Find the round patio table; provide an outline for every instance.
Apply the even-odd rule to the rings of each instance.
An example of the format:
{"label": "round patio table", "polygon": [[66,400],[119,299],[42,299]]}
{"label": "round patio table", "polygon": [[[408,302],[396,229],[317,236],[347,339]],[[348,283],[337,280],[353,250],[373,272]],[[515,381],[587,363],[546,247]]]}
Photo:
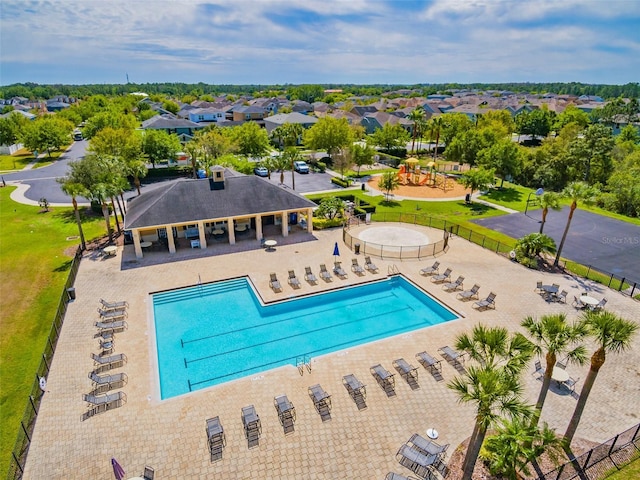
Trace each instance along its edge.
{"label": "round patio table", "polygon": [[141,248],[147,248],[152,246],[152,242],[148,241],[144,241],[140,243]]}
{"label": "round patio table", "polygon": [[277,245],[277,241],[275,240],[268,240],[264,242],[264,244],[267,250],[272,250]]}
{"label": "round patio table", "polygon": [[434,440],[438,438],[439,434],[437,430],[433,428],[429,428],[426,432],[426,433],[429,438]]}
{"label": "round patio table", "polygon": [[570,377],[567,371],[559,367],[554,367],[552,371],[552,379],[560,383],[567,381]]}
{"label": "round patio table", "polygon": [[103,249],[103,250],[106,255],[111,256],[115,256],[117,251],[117,246],[108,246]]}
{"label": "round patio table", "polygon": [[585,295],[584,295],[579,298],[582,303],[590,306],[594,306],[599,304],[599,300],[596,299],[596,298]]}

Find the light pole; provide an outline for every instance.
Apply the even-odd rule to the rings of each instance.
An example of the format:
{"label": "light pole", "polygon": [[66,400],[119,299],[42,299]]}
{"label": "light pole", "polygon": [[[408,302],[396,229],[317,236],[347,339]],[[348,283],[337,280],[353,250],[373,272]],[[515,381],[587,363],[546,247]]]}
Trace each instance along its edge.
{"label": "light pole", "polygon": [[534,192],[530,192],[528,196],[525,208],[525,212],[524,213],[526,217],[528,209],[528,208],[531,201],[531,195],[535,194],[538,197],[544,193],[544,189],[543,188],[539,188]]}

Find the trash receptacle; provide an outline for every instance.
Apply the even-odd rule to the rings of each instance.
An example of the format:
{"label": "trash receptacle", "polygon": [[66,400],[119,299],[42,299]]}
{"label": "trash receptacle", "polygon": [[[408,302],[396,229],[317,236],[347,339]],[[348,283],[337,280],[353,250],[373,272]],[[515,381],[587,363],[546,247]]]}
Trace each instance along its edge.
{"label": "trash receptacle", "polygon": [[361,185],[361,190],[364,191],[366,190],[366,185],[367,184],[363,183]]}
{"label": "trash receptacle", "polygon": [[360,252],[360,243],[355,243],[354,246],[354,252],[355,254],[359,254]]}
{"label": "trash receptacle", "polygon": [[76,298],[76,292],[74,287],[71,287],[67,289],[67,291],[70,300],[75,300]]}

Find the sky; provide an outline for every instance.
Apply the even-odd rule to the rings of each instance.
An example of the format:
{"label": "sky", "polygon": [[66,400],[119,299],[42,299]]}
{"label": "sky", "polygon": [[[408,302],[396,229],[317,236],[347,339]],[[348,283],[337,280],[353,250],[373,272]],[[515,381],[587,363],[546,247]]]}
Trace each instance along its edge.
{"label": "sky", "polygon": [[640,0],[207,0],[0,0],[0,86],[26,81],[45,84],[127,83],[127,75],[131,83],[176,82],[218,84],[321,84],[338,83],[375,84],[542,82],[571,82],[621,84],[640,81]]}

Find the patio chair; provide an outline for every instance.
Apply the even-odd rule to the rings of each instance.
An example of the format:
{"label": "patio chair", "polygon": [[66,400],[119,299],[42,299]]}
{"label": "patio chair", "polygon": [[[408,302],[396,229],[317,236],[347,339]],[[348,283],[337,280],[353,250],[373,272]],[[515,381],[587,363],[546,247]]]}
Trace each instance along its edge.
{"label": "patio chair", "polygon": [[127,357],[124,353],[108,356],[100,356],[92,353],[90,357],[94,360],[94,364],[97,368],[93,372],[97,374],[113,369],[121,367],[127,363]]}
{"label": "patio chair", "polygon": [[462,291],[457,293],[456,297],[461,300],[469,300],[474,298],[478,298],[478,292],[480,287],[478,284],[474,284],[472,288],[469,290]]}
{"label": "patio chair", "polygon": [[352,374],[350,374],[343,377],[343,384],[352,398],[356,404],[359,410],[366,408],[366,386]]}
{"label": "patio chair", "polygon": [[116,310],[122,310],[128,308],[129,306],[128,302],[126,301],[108,302],[101,298],[100,299],[99,301],[102,306],[103,311]]}
{"label": "patio chair", "polygon": [[606,304],[608,299],[604,298],[602,299],[601,299],[599,303],[591,308],[595,311],[602,310]]}
{"label": "patio chair", "polygon": [[128,327],[127,321],[115,321],[113,322],[95,322],[95,326],[99,329],[99,334],[104,337],[105,333],[117,333],[125,331]]}
{"label": "patio chair", "polygon": [[120,388],[126,385],[128,381],[128,376],[124,373],[119,373],[117,374],[100,376],[95,372],[90,372],[89,377],[91,380],[95,390],[91,393],[104,393],[108,391],[113,389]]}
{"label": "patio chair", "polygon": [[420,270],[420,274],[428,276],[436,274],[439,272],[439,267],[440,263],[439,261],[435,261],[433,265],[429,267],[424,268]]}
{"label": "patio chair", "polygon": [[447,291],[455,291],[463,288],[463,282],[465,278],[464,276],[460,276],[453,282],[448,283],[444,285],[443,284],[443,289]]}
{"label": "patio chair", "polygon": [[392,364],[395,369],[400,373],[401,377],[405,379],[406,382],[412,386],[417,385],[418,375],[418,369],[404,360],[404,358],[393,360]]}
{"label": "patio chair", "polygon": [[370,372],[380,386],[385,392],[387,396],[391,396],[395,395],[395,380],[394,375],[384,368],[380,363],[371,367],[370,368]]}
{"label": "patio chair", "polygon": [[260,419],[253,405],[248,405],[250,406],[243,407],[241,416],[249,448],[258,445],[261,432],[262,431]]}
{"label": "patio chair", "polygon": [[558,360],[554,366],[564,370],[565,369],[566,369],[567,362],[566,359],[562,359],[564,360]]}
{"label": "patio chair", "polygon": [[363,267],[359,265],[358,261],[355,257],[354,259],[353,257],[352,262],[351,270],[358,275],[364,275],[365,271]]}
{"label": "patio chair", "polygon": [[370,256],[365,256],[364,268],[372,273],[374,273],[378,271],[379,270],[377,266],[371,261]]}
{"label": "patio chair", "polygon": [[579,378],[573,379],[575,378],[569,377],[569,379],[563,382],[563,385],[569,389],[572,393],[575,393],[575,387],[577,383],[579,380]]}
{"label": "patio chair", "polygon": [[417,475],[422,478],[431,478],[431,472],[429,468],[438,460],[438,456],[430,454],[425,455],[419,451],[412,448],[408,445],[404,443],[400,448],[396,455],[396,458],[401,465],[407,468]]}
{"label": "patio chair", "polygon": [[568,294],[568,291],[564,290],[563,289],[560,293],[554,296],[554,300],[557,302],[567,303],[566,302],[566,298]]}
{"label": "patio chair", "polygon": [[289,270],[288,273],[288,283],[294,288],[300,288],[301,285],[299,280],[296,276],[294,270]]}
{"label": "patio chair", "polygon": [[409,445],[414,449],[425,455],[435,455],[442,458],[445,454],[450,444],[440,445],[431,439],[426,439],[417,433],[412,435],[407,443]]}
{"label": "patio chair", "polygon": [[328,271],[325,264],[320,264],[320,276],[323,280],[327,282],[332,281],[332,276]]}
{"label": "patio chair", "polygon": [[305,268],[305,273],[304,277],[306,281],[312,284],[316,284],[317,283],[317,279],[310,269],[312,268],[308,266],[306,267]]}
{"label": "patio chair", "polygon": [[534,291],[537,293],[541,294],[544,293],[543,285],[543,281],[537,281],[536,287]]}
{"label": "patio chair", "polygon": [[420,364],[426,369],[430,371],[433,374],[439,374],[442,369],[441,361],[434,358],[428,353],[424,350],[423,352],[417,353],[415,357]]}
{"label": "patio chair", "polygon": [[334,267],[333,271],[338,277],[342,278],[346,278],[347,274],[345,270],[341,267],[341,262],[337,261],[335,262],[334,263]]}
{"label": "patio chair", "polygon": [[272,289],[276,292],[282,291],[282,288],[279,282],[275,273],[270,273],[270,279],[269,284]]}
{"label": "patio chair", "polygon": [[331,398],[329,394],[319,385],[321,384],[316,384],[308,388],[308,393],[314,404],[314,406],[320,415],[323,422],[331,418],[330,414],[331,408]]}
{"label": "patio chair", "polygon": [[119,407],[125,404],[127,399],[126,394],[121,391],[110,394],[102,395],[83,394],[83,400],[89,404],[90,409],[81,416],[82,421],[92,417],[97,414],[105,412]]}
{"label": "patio chair", "polygon": [[286,395],[282,395],[274,397],[274,405],[278,415],[280,422],[283,427],[285,435],[294,432],[294,424],[296,417],[296,413],[295,408],[292,403],[287,397]]}
{"label": "patio chair", "polygon": [[465,353],[460,353],[448,346],[444,346],[438,349],[438,350],[445,359],[448,362],[457,367],[463,365]]}
{"label": "patio chair", "polygon": [[535,369],[532,375],[538,375],[538,378],[544,375],[545,371],[546,370],[542,367],[541,362],[540,360],[536,360],[534,365]]}
{"label": "patio chair", "polygon": [[116,320],[128,317],[128,314],[126,310],[110,310],[106,311],[100,308],[96,309],[100,315],[102,321]]}
{"label": "patio chair", "polygon": [[142,476],[143,480],[153,480],[155,472],[153,468],[149,466],[145,466],[144,469]]}
{"label": "patio chair", "polygon": [[478,310],[495,309],[495,302],[496,294],[492,292],[484,299],[476,302],[474,302],[473,307],[477,307]]}
{"label": "patio chair", "polygon": [[577,296],[574,296],[574,299],[572,303],[572,306],[577,309],[583,309],[587,307],[587,305],[583,303],[582,302]]}
{"label": "patio chair", "polygon": [[218,416],[206,420],[206,431],[211,458],[211,461],[215,461],[221,459],[223,450],[226,445],[226,439],[222,425]]}
{"label": "patio chair", "polygon": [[443,283],[449,280],[450,280],[450,276],[452,272],[451,268],[447,268],[444,273],[437,275],[431,277],[431,281],[434,283]]}

